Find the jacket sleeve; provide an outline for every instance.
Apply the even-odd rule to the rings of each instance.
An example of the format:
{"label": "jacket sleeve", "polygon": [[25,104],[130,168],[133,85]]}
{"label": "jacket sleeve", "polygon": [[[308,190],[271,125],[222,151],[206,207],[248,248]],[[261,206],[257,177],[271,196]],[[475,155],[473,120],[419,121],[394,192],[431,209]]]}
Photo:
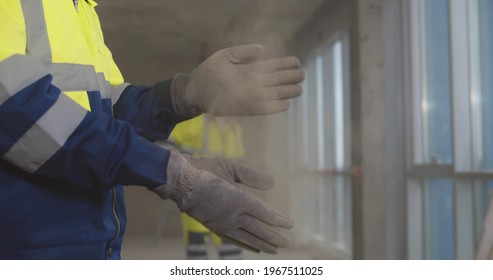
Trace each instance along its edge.
{"label": "jacket sleeve", "polygon": [[170,152],[156,146],[137,134],[130,124],[115,119],[109,114],[88,112],[51,84],[52,77],[42,63],[31,57],[23,55],[14,55],[0,62],[0,154],[3,160],[29,173],[45,176],[70,185],[90,189],[109,187],[118,184],[147,186],[153,188],[166,182],[166,170]]}
{"label": "jacket sleeve", "polygon": [[159,82],[152,86],[143,86],[127,85],[122,92],[113,106],[114,118],[125,121],[132,125],[139,135],[153,142],[159,140],[164,140],[168,138],[175,125],[185,120],[187,120],[176,115],[171,107],[170,92],[171,80],[168,80]]}

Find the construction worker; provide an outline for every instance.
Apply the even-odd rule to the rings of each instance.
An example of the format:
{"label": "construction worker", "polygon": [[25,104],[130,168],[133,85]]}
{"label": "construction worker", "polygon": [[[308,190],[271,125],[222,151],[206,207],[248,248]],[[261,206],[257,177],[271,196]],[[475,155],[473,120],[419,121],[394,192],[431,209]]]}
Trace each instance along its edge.
{"label": "construction worker", "polygon": [[[273,253],[289,244],[283,230],[293,227],[292,222],[259,200],[234,186],[229,162],[214,160],[208,165],[213,172],[196,168],[198,160],[158,147],[150,142],[166,139],[176,124],[204,113],[219,115],[252,115],[276,113],[288,109],[287,99],[301,94],[298,84],[304,77],[296,58],[282,58],[260,62],[262,47],[258,45],[241,46],[218,51],[188,74],[184,73],[150,86],[138,86],[125,83],[104,41],[93,0],[2,0],[0,4],[0,33],[3,37],[0,48],[0,259],[119,259],[125,227],[125,207],[123,197],[123,185],[140,185],[158,194],[161,198],[174,200],[180,210],[187,213],[221,236],[252,250]],[[267,189],[273,185],[265,175],[233,167],[238,182],[257,188]]]}
{"label": "construction worker", "polygon": [[[194,156],[207,156],[222,157],[237,160],[242,159],[244,155],[244,151],[242,130],[239,124],[231,119],[213,117],[209,115],[203,115],[179,124],[174,130],[170,136],[170,141],[179,149]],[[219,259],[242,259],[242,249],[235,245],[224,241],[216,235],[212,233],[203,225],[185,213],[182,213],[181,218],[183,230],[183,235],[185,242],[187,259],[208,259],[207,241],[212,241],[218,250]]]}

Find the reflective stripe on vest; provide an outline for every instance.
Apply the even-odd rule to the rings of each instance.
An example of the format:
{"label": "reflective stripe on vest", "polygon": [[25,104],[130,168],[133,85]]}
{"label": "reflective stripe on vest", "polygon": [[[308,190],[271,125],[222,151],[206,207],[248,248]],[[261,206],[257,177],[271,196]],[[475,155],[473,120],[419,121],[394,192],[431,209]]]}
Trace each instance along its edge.
{"label": "reflective stripe on vest", "polygon": [[[54,62],[48,27],[45,15],[50,9],[45,9],[46,3],[53,4],[46,1],[44,6],[42,0],[21,0],[26,29],[26,54],[34,57],[43,62],[53,76],[53,84],[84,108],[90,110],[89,98],[86,92],[100,92],[102,99],[111,99],[111,105],[115,104],[123,91],[128,84],[123,84],[113,87],[102,72],[97,73],[94,65],[59,62]],[[116,70],[120,76],[119,71],[115,66]],[[95,6],[94,1],[90,5]],[[95,25],[95,23],[90,23],[90,25]],[[97,32],[93,28],[91,31]],[[94,63],[99,60],[95,59]],[[88,14],[87,18],[90,18]]]}
{"label": "reflective stripe on vest", "polygon": [[26,50],[26,54],[33,56],[41,61],[45,64],[50,64],[52,61],[52,56],[44,15],[44,8],[41,0],[21,0],[21,3],[24,15],[26,30],[27,41]]}
{"label": "reflective stripe on vest", "polygon": [[[73,102],[68,96],[61,94],[53,106],[30,128],[23,135],[9,150],[8,152],[4,154],[3,159],[8,161],[21,167],[27,171],[33,173],[58,151],[64,144],[72,133],[80,124],[86,115],[87,111],[80,107],[66,106]],[[62,122],[58,121],[61,119],[65,120]]]}

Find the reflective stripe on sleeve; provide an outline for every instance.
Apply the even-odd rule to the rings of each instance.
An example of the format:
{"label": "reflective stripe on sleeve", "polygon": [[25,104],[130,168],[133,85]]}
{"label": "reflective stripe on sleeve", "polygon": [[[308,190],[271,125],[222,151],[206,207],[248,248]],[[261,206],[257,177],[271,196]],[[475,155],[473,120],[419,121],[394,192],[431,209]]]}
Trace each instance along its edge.
{"label": "reflective stripe on sleeve", "polygon": [[63,91],[79,91],[83,90],[88,91],[99,91],[99,84],[98,79],[95,72],[94,66],[88,65],[82,65],[63,63],[58,63],[54,64],[50,64],[48,67],[50,70],[50,72],[53,76],[53,84],[58,88]]}
{"label": "reflective stripe on sleeve", "polygon": [[48,64],[52,62],[52,54],[44,14],[44,10],[42,0],[21,0],[22,7],[25,21],[27,42],[26,53],[42,61],[43,63]]}
{"label": "reflective stripe on sleeve", "polygon": [[108,81],[106,81],[103,73],[95,73],[93,66],[62,63],[54,64],[50,64],[46,67],[38,60],[32,57],[23,55],[13,55],[0,63],[0,105],[17,92],[50,73],[53,77],[52,84],[63,92],[99,91],[103,99],[109,99],[113,97],[114,91],[119,96],[123,90],[128,84],[115,88],[111,87]]}
{"label": "reflective stripe on sleeve", "polygon": [[47,69],[38,61],[35,59],[29,58],[23,55],[13,55],[0,63],[0,105],[4,103],[8,99],[19,91],[36,81],[49,74]]}
{"label": "reflective stripe on sleeve", "polygon": [[128,83],[124,83],[120,85],[115,87],[112,87],[111,94],[112,106],[114,106],[117,102],[118,100],[121,96],[126,87],[130,85]]}
{"label": "reflective stripe on sleeve", "polygon": [[53,105],[3,156],[4,159],[32,173],[34,172],[62,147],[67,140],[83,120],[87,113],[87,111],[78,105],[66,95],[60,94],[57,100]]}
{"label": "reflective stripe on sleeve", "polygon": [[111,95],[111,89],[110,85],[108,81],[107,82],[103,73],[96,73],[100,90],[100,92],[102,99],[107,99],[111,98],[110,93]]}
{"label": "reflective stripe on sleeve", "polygon": [[77,91],[98,91],[103,99],[107,99],[111,98],[112,88],[103,73],[96,73],[94,67],[90,65],[85,65],[62,63],[56,63],[48,66],[53,77],[53,84],[58,88],[64,92]]}

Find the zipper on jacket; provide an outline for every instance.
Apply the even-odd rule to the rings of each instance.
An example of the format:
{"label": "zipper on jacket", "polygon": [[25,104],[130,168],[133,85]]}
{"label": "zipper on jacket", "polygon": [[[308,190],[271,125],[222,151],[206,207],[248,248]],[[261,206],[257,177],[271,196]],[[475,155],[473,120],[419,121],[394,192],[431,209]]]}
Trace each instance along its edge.
{"label": "zipper on jacket", "polygon": [[[111,243],[116,240],[119,236],[121,231],[121,226],[119,218],[117,213],[116,206],[117,195],[116,191],[116,187],[113,187],[112,190],[112,207],[113,215],[116,226],[116,231],[115,236]],[[110,246],[110,248],[108,250],[107,255],[110,256],[112,255],[112,246]]]}

